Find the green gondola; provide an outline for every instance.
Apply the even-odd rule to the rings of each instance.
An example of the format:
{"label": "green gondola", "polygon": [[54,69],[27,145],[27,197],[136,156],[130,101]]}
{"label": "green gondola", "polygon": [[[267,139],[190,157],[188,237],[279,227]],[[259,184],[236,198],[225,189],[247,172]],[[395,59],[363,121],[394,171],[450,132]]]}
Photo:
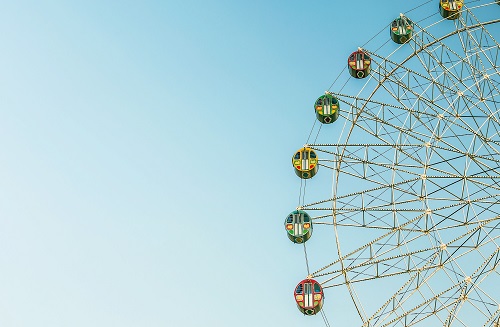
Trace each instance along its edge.
{"label": "green gondola", "polygon": [[391,24],[390,28],[390,32],[391,38],[395,43],[402,44],[406,43],[412,37],[413,29],[413,22],[402,14],[400,14],[400,17],[395,19]]}
{"label": "green gondola", "polygon": [[339,115],[339,103],[338,99],[328,92],[321,96],[316,100],[315,105],[314,104],[317,119],[322,123],[329,124],[337,120]]}
{"label": "green gondola", "polygon": [[285,228],[287,232],[288,237],[292,242],[300,244],[305,242],[311,237],[313,228],[311,217],[304,211],[300,210],[295,210],[288,215],[285,221]]}
{"label": "green gondola", "polygon": [[464,2],[461,0],[440,0],[439,5],[439,10],[442,17],[451,20],[457,19],[460,15],[460,12],[463,6]]}
{"label": "green gondola", "polygon": [[297,151],[292,158],[292,163],[294,167],[295,172],[300,178],[304,179],[308,179],[313,177],[317,173],[318,169],[318,160],[315,152],[311,148],[304,147]]}

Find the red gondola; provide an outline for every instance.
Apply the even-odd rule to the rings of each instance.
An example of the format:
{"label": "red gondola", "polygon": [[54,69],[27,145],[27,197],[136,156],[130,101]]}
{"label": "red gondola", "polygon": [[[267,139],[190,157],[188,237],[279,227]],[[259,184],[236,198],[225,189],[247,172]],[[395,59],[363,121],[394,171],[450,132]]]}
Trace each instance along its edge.
{"label": "red gondola", "polygon": [[314,315],[318,313],[321,309],[323,305],[324,294],[321,285],[316,281],[312,279],[305,279],[298,284],[295,289],[294,294],[295,300],[299,309],[303,314],[308,315]]}
{"label": "red gondola", "polygon": [[354,77],[359,79],[364,78],[370,73],[371,67],[371,59],[367,53],[360,48],[354,52],[349,56],[348,61],[348,66],[350,75]]}

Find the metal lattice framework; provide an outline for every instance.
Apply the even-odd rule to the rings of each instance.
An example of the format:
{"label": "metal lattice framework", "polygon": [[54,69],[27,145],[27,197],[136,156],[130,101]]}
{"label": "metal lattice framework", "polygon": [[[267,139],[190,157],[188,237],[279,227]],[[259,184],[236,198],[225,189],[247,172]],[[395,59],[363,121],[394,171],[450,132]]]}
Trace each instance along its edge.
{"label": "metal lattice framework", "polygon": [[[389,55],[381,55],[367,47],[363,49],[372,56],[372,72],[357,96],[337,92],[335,83],[330,91],[342,104],[338,126],[344,124],[338,144],[319,143],[307,145],[320,153],[322,175],[330,168],[333,184],[331,197],[300,206],[314,215],[314,225],[334,225],[338,259],[311,273],[311,277],[320,279],[324,288],[347,287],[360,319],[355,325],[370,326],[472,326],[497,326],[500,315],[500,57],[499,33],[500,17],[481,22],[482,12],[500,11],[498,3],[475,4],[464,7],[459,19],[453,21],[441,20],[425,28],[416,23],[416,31],[411,40]],[[374,301],[366,297],[364,289],[379,284],[384,298]],[[442,32],[443,25],[454,28]]]}

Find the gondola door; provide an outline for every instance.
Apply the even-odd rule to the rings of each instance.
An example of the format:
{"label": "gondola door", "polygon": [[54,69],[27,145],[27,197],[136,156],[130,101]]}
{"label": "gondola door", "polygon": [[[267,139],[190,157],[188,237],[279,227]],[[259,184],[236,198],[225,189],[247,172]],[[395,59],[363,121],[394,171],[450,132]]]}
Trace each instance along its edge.
{"label": "gondola door", "polygon": [[308,282],[306,283],[304,283],[304,309],[313,309],[314,312],[314,296],[313,287],[312,283]]}
{"label": "gondola door", "polygon": [[301,168],[303,171],[306,170],[310,169],[309,166],[309,151],[305,150],[304,150],[302,151],[301,152]]}
{"label": "gondola door", "polygon": [[303,232],[303,223],[304,217],[303,213],[299,212],[294,214],[293,215],[293,226],[294,236],[302,236]]}

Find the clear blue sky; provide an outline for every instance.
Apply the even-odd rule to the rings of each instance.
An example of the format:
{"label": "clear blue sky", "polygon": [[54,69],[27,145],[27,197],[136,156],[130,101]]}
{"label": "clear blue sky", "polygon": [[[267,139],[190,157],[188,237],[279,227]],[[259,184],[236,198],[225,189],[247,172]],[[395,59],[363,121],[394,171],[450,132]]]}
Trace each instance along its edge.
{"label": "clear blue sky", "polygon": [[[419,4],[385,0],[354,5],[350,2],[314,1],[110,1],[19,1],[4,2],[0,14],[1,46],[0,67],[0,327],[213,326],[323,326],[321,317],[303,317],[295,307],[292,292],[297,282],[305,277],[303,253],[287,240],[283,227],[284,217],[297,206],[299,182],[291,169],[290,156],[304,144],[314,119],[311,106],[345,66],[347,56],[398,15]],[[332,324],[349,319],[340,317],[347,304],[337,300],[329,288],[324,309]],[[310,264],[328,262],[320,256],[332,257],[335,248],[325,247]],[[329,238],[334,234],[318,232],[319,237]]]}

